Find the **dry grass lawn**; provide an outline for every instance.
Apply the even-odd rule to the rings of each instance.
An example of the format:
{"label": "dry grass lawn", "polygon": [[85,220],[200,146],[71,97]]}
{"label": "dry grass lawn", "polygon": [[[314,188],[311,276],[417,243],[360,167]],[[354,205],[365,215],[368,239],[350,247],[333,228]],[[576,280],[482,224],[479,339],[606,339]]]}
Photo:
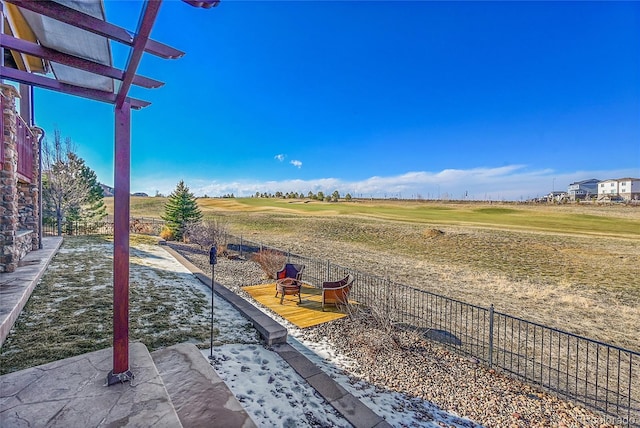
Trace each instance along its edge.
{"label": "dry grass lawn", "polygon": [[[256,213],[219,210],[216,215],[228,218],[231,231],[246,238],[303,255],[317,257],[379,276],[389,276],[392,280],[485,307],[493,304],[498,311],[636,351],[640,351],[640,240],[635,236],[603,236],[584,234],[503,229],[473,225],[429,224],[352,216],[295,215],[280,212]],[[613,213],[610,218],[640,219],[640,209]],[[604,215],[597,209],[592,215]]]}
{"label": "dry grass lawn", "polygon": [[[575,204],[571,205],[542,205],[421,202],[417,201],[366,201],[331,203],[314,201],[253,198],[237,199],[206,199],[197,200],[205,216],[220,218],[228,222],[230,232],[248,239],[303,255],[327,259],[339,264],[481,306],[493,304],[498,311],[640,352],[640,206]],[[132,215],[160,218],[163,211],[164,198],[132,198]]]}

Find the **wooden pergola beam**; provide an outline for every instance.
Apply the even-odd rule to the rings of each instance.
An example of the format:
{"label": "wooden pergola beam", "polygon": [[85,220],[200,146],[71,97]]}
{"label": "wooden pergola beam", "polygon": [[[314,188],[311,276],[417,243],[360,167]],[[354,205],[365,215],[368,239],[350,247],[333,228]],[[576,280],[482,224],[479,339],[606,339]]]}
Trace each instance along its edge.
{"label": "wooden pergola beam", "polygon": [[137,34],[134,39],[131,51],[125,68],[123,80],[115,101],[115,109],[121,108],[124,102],[131,85],[145,49],[145,47],[150,40],[149,37],[152,30],[161,5],[161,1],[153,1],[145,3],[139,24]]}
{"label": "wooden pergola beam", "polygon": [[[51,0],[40,0],[36,1],[28,0],[4,0],[7,2],[48,17],[64,22],[73,26],[90,32],[119,42],[129,46],[133,46],[134,40],[134,36],[124,29],[108,22],[83,13]],[[165,59],[176,59],[184,56],[184,52],[164,44],[149,39],[144,51]],[[153,0],[153,2],[161,3],[161,0]]]}
{"label": "wooden pergola beam", "polygon": [[[9,35],[2,35],[0,38],[0,45],[5,48],[44,59],[87,71],[122,81],[124,78],[124,72],[116,68],[79,57],[57,51],[32,42],[16,38]],[[132,84],[149,89],[162,87],[164,83],[160,81],[139,75],[135,75],[133,79]]]}
{"label": "wooden pergola beam", "polygon": [[[33,86],[77,96],[103,102],[114,104],[116,99],[116,94],[110,92],[87,88],[58,81],[58,80],[4,66],[0,66],[0,74],[2,78]],[[132,109],[141,109],[151,104],[150,102],[142,100],[129,98]]]}

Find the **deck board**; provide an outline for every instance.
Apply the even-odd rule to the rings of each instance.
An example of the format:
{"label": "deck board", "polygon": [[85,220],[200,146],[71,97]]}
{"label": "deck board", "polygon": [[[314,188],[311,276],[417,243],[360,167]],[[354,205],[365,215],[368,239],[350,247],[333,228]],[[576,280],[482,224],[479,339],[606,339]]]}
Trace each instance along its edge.
{"label": "deck board", "polygon": [[322,311],[321,290],[313,287],[303,286],[301,295],[302,303],[298,305],[298,296],[286,295],[282,304],[280,304],[280,296],[275,297],[275,283],[271,283],[242,287],[242,289],[246,291],[257,301],[300,328],[306,328],[335,320],[347,316],[339,308],[332,305],[325,307],[325,311]]}

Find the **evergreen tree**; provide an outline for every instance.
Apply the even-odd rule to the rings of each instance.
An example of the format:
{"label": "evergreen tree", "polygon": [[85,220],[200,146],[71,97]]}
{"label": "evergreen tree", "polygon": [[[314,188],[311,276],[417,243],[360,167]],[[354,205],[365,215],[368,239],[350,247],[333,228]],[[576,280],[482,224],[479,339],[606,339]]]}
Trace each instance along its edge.
{"label": "evergreen tree", "polygon": [[106,217],[107,213],[103,198],[103,191],[97,179],[96,173],[85,164],[84,160],[80,158],[74,153],[70,152],[67,156],[67,174],[70,174],[81,183],[81,188],[86,190],[83,199],[74,201],[73,203],[68,205],[64,216],[66,221],[67,233],[71,233],[75,224],[80,221],[86,226],[90,226]]}
{"label": "evergreen tree", "polygon": [[174,190],[169,196],[165,208],[165,215],[161,218],[167,222],[167,226],[173,233],[175,239],[182,239],[186,228],[191,223],[198,223],[202,218],[202,214],[197,204],[196,198],[189,190],[182,179]]}
{"label": "evergreen tree", "polygon": [[81,177],[89,185],[89,193],[82,208],[81,218],[90,222],[100,221],[107,216],[106,207],[104,203],[104,197],[103,190],[98,181],[96,173],[92,169],[85,165],[82,166],[81,173]]}

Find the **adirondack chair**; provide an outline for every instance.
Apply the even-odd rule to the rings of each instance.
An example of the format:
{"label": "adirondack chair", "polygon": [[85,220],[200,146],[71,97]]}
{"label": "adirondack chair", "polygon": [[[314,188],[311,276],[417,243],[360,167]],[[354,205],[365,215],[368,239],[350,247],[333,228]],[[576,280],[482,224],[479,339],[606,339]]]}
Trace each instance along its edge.
{"label": "adirondack chair", "polygon": [[350,274],[338,281],[327,281],[322,283],[322,310],[324,311],[326,304],[348,304],[348,297],[354,282],[355,278]]}
{"label": "adirondack chair", "polygon": [[285,295],[297,295],[299,299],[299,303],[301,303],[300,289],[302,285],[302,276],[305,266],[300,264],[286,264],[281,270],[276,273],[276,292],[275,297],[278,297],[278,294],[281,294],[280,303],[282,304]]}

